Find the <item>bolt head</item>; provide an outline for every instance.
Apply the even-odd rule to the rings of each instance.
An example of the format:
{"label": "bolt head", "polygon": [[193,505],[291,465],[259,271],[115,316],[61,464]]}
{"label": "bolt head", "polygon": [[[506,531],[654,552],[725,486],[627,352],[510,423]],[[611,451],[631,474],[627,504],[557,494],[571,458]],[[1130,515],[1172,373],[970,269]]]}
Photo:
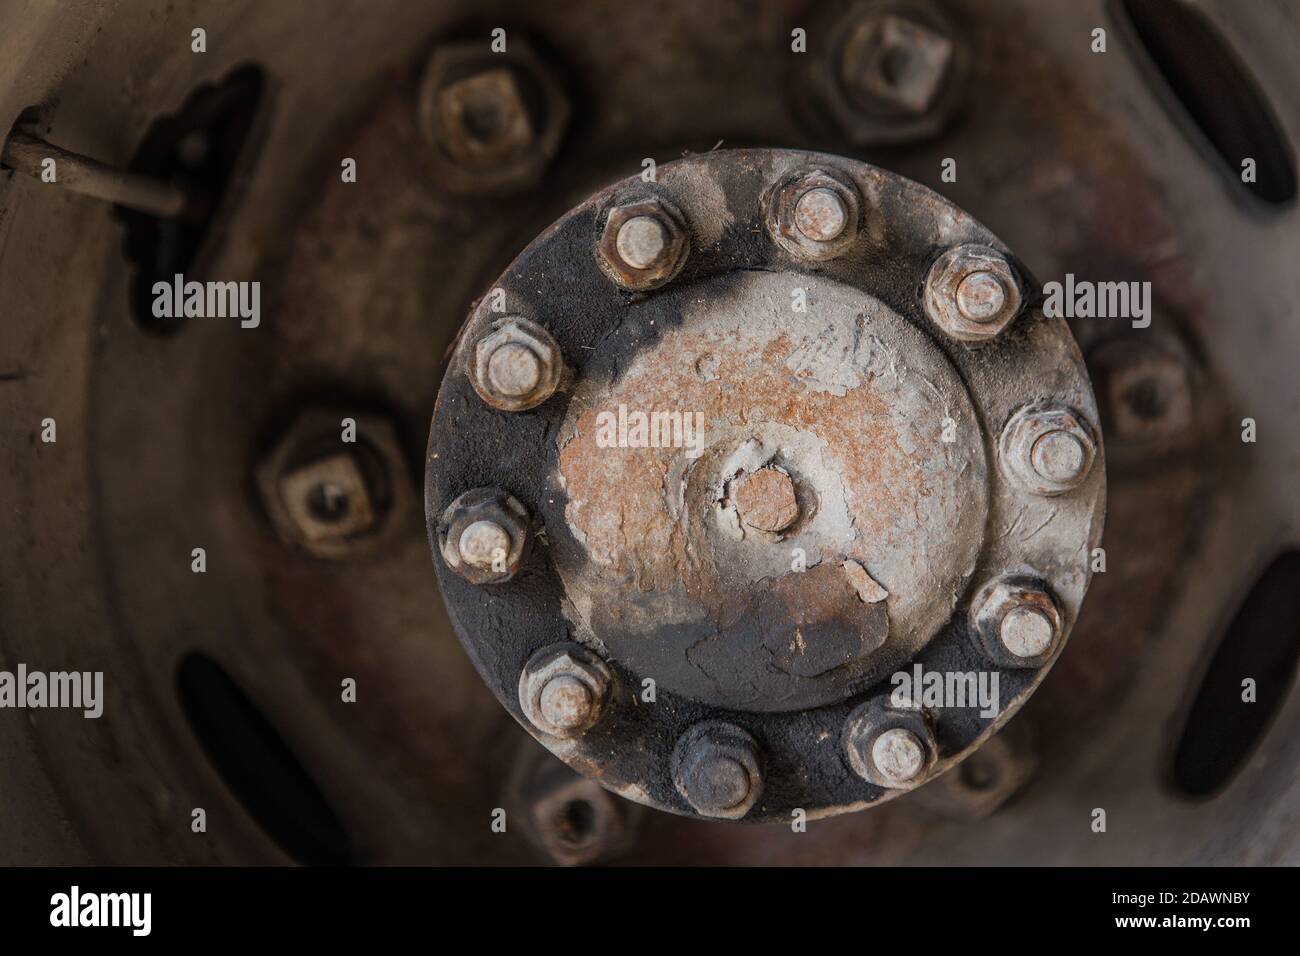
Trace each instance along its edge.
{"label": "bolt head", "polygon": [[632,268],[642,270],[654,268],[668,251],[668,237],[662,223],[654,216],[638,215],[624,222],[618,230],[616,242],[616,249],[622,262]]}
{"label": "bolt head", "polygon": [[999,440],[999,463],[1006,476],[1032,493],[1045,496],[1061,495],[1076,488],[1089,476],[1096,453],[1096,447],[1091,428],[1083,418],[1069,408],[1045,404],[1032,404],[1019,409],[1007,423]]}
{"label": "bolt head", "polygon": [[918,785],[925,780],[937,756],[937,749],[930,726],[921,710],[895,709],[887,696],[868,700],[854,708],[845,723],[843,751],[849,765],[857,776],[878,786],[891,789],[905,789]]}
{"label": "bolt head", "polygon": [[540,711],[548,724],[566,731],[571,731],[587,725],[593,702],[593,695],[586,683],[570,674],[560,674],[550,679],[542,690],[539,701]]}
{"label": "bolt head", "polygon": [[769,533],[778,533],[790,527],[799,518],[799,508],[793,482],[789,474],[778,468],[769,466],[739,476],[731,482],[728,491],[730,500],[742,522],[749,527]]}
{"label": "bolt head", "polygon": [[519,699],[524,715],[534,728],[552,737],[569,738],[581,735],[598,721],[611,692],[614,676],[606,663],[582,645],[567,643],[548,646],[534,654],[526,664],[520,678]]}
{"label": "bolt head", "polygon": [[516,399],[534,393],[543,378],[542,360],[530,347],[516,342],[507,342],[491,351],[488,358],[487,379],[494,394]]}
{"label": "bolt head", "polygon": [[794,222],[800,233],[811,241],[829,242],[841,235],[847,225],[848,213],[843,201],[835,191],[824,187],[807,190],[796,202]]}
{"label": "bolt head", "polygon": [[739,819],[746,815],[761,795],[763,784],[758,745],[750,733],[735,725],[718,721],[695,724],[677,741],[672,758],[672,775],[677,790],[690,805],[702,815],[724,819]]}
{"label": "bolt head", "polygon": [[471,490],[457,497],[443,512],[436,531],[439,552],[450,569],[473,584],[495,584],[507,581],[523,566],[531,544],[531,523],[526,509],[517,499],[498,489],[481,488]]}
{"label": "bolt head", "polygon": [[503,411],[524,411],[541,404],[553,395],[560,383],[564,366],[558,345],[548,331],[536,323],[519,316],[508,316],[486,324],[473,351],[473,361],[466,370],[477,393],[488,405]]}
{"label": "bolt head", "polygon": [[1069,484],[1081,479],[1088,464],[1088,454],[1079,437],[1066,430],[1055,430],[1040,437],[1034,442],[1031,454],[1031,463],[1036,473],[1047,480],[1059,484]]}
{"label": "bolt head", "polygon": [[992,321],[1006,308],[1006,290],[1001,280],[993,272],[977,271],[968,275],[958,284],[955,295],[957,307],[963,316],[973,322],[986,323]]}
{"label": "bolt head", "polygon": [[904,728],[892,728],[878,735],[872,744],[871,757],[876,769],[885,777],[900,784],[908,783],[918,777],[926,764],[926,754],[924,746],[914,733]]}
{"label": "bolt head", "polygon": [[469,524],[461,534],[458,543],[458,547],[461,558],[471,566],[485,570],[490,569],[494,561],[503,560],[510,550],[511,543],[509,533],[498,524],[490,520],[480,519]]}
{"label": "bolt head", "polygon": [[843,254],[851,247],[857,235],[861,204],[859,192],[850,178],[836,170],[819,167],[796,170],[776,183],[765,200],[768,231],[779,246],[802,260],[824,261]]}
{"label": "bolt head", "polygon": [[1019,313],[1022,301],[1019,284],[1008,260],[995,250],[974,243],[947,250],[932,266],[925,282],[924,305],[927,316],[949,336],[958,340],[974,342],[990,339],[1001,333]]}
{"label": "bolt head", "polygon": [[608,211],[596,250],[598,263],[605,274],[620,287],[632,291],[645,291],[665,285],[680,271],[689,254],[689,238],[684,219],[677,208],[662,198],[649,196],[616,202]]}
{"label": "bolt head", "polygon": [[1009,611],[1003,618],[999,630],[999,634],[1002,645],[1018,658],[1037,658],[1047,653],[1054,639],[1054,628],[1052,622],[1034,607],[1018,606]]}
{"label": "bolt head", "polygon": [[1016,574],[995,579],[980,589],[972,606],[971,623],[981,648],[990,659],[1003,666],[1031,668],[1041,666],[1050,658],[1059,644],[1064,630],[1061,612],[1054,598],[1034,576]]}

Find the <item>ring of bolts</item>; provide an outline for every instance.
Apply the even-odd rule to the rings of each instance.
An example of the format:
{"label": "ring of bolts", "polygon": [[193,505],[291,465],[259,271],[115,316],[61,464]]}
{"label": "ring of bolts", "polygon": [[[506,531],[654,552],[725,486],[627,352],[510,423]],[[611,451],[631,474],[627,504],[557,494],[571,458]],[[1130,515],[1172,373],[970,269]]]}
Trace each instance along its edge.
{"label": "ring of bolts", "polygon": [[[1021,312],[1022,294],[1014,267],[1000,251],[981,245],[962,245],[943,252],[930,269],[923,291],[924,314],[948,336],[968,344],[1000,335]],[[680,794],[702,815],[727,819],[744,817],[763,788],[762,755],[753,735],[733,724],[708,720],[689,729],[678,741],[672,756],[672,779]],[[837,170],[813,168],[782,179],[768,193],[765,218],[773,240],[794,257],[818,263],[844,253],[856,239],[862,199],[853,184]],[[671,282],[689,256],[690,240],[681,211],[664,199],[647,195],[616,203],[606,211],[595,252],[604,275],[628,292],[642,292]],[[1021,408],[1006,425],[999,440],[1003,473],[1034,495],[1060,495],[1084,482],[1097,453],[1091,425],[1070,408],[1037,404]],[[523,563],[531,531],[523,505],[498,489],[474,489],[457,498],[444,514],[437,533],[441,552],[449,567],[475,585],[507,582]],[[553,395],[564,373],[560,348],[545,329],[523,316],[509,316],[497,321],[476,345],[468,374],[478,395],[492,408],[513,412],[537,407]],[[576,738],[598,722],[615,680],[609,666],[579,644],[564,644],[541,649],[526,665],[519,682],[519,702],[529,721],[545,735]],[[983,652],[1001,667],[1036,668],[1051,660],[1063,633],[1062,614],[1053,596],[1034,578],[1010,575],[986,583],[973,602],[970,620]],[[926,780],[939,750],[923,713],[900,711],[875,698],[855,708],[845,724],[842,741],[845,759],[856,775],[880,787],[907,790]],[[788,512],[771,518],[769,531],[790,525],[798,514],[790,487]]]}

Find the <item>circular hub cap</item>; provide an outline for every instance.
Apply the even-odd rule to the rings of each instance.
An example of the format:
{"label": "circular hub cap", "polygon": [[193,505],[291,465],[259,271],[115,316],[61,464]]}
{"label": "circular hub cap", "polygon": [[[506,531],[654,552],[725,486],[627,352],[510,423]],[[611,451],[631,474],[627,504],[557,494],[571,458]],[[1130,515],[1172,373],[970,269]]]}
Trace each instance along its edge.
{"label": "circular hub cap", "polygon": [[[508,583],[476,584],[436,560],[451,619],[488,684],[536,737],[576,768],[632,799],[680,813],[787,822],[794,807],[818,815],[870,806],[942,772],[983,742],[1031,692],[1059,652],[1088,585],[1090,550],[1099,539],[1105,476],[1092,392],[1066,325],[1034,309],[1033,282],[985,229],[924,187],[864,164],[817,154],[750,150],[704,154],[662,167],[651,191],[637,177],[594,196],[547,230],[502,275],[469,319],[435,410],[425,494],[432,525],[464,490],[489,483],[527,506],[539,546]],[[560,390],[532,410],[503,414],[477,396],[470,382],[476,344],[500,325],[502,309],[538,325],[554,338],[565,364]],[[520,710],[518,690],[530,659],[550,647],[581,647],[607,665],[613,682],[598,719],[574,736],[557,737]],[[608,271],[610,211],[655,205],[681,212],[680,271],[652,291],[634,291]],[[1069,491],[1047,494],[1016,477],[1027,469],[1069,470],[1074,435],[1096,458]],[[1002,434],[1030,404],[1038,421],[1066,421],[1074,431],[1032,446]],[[631,217],[617,236],[617,252],[629,262],[656,254],[654,237]],[[954,335],[948,315],[996,316],[981,338]],[[702,791],[738,789],[744,769],[745,802],[701,797]],[[970,687],[970,700],[928,694],[937,672],[939,687]],[[1030,460],[999,469],[994,457],[1022,451]],[[559,681],[553,710],[570,709]],[[790,241],[790,224],[814,245]]]}

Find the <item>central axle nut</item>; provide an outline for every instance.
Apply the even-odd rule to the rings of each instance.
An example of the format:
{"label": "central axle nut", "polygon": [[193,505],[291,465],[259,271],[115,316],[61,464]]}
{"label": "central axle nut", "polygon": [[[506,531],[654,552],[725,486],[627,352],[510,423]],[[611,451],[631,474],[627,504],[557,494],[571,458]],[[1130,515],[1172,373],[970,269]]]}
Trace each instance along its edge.
{"label": "central axle nut", "polygon": [[502,411],[523,411],[540,405],[553,395],[560,382],[564,365],[558,345],[546,329],[534,322],[518,316],[508,316],[494,322],[487,333],[480,338],[474,350],[472,367],[468,370],[471,383],[480,397],[489,405]]}
{"label": "central axle nut", "polygon": [[630,291],[646,291],[664,285],[678,273],[688,257],[690,242],[684,219],[674,205],[659,197],[646,197],[617,203],[608,210],[597,246],[597,258],[602,271],[620,287]]}
{"label": "central axle nut", "polygon": [[924,306],[927,316],[946,333],[955,339],[972,342],[990,339],[1001,333],[1020,311],[1022,296],[1014,271],[1005,257],[989,247],[969,244],[947,250],[931,267],[925,283]]}
{"label": "central axle nut", "polygon": [[1045,496],[1061,495],[1076,488],[1088,477],[1096,454],[1096,447],[1091,428],[1078,414],[1065,407],[1032,405],[1019,409],[1006,424],[999,441],[999,456],[1004,473],[1033,493]]}
{"label": "central axle nut", "polygon": [[917,785],[925,780],[937,757],[937,747],[928,721],[920,710],[902,710],[893,708],[885,697],[862,703],[851,712],[845,724],[843,747],[847,762],[857,776],[878,786],[893,789],[906,789]]}
{"label": "central axle nut", "polygon": [[466,492],[455,499],[444,511],[437,529],[438,549],[449,568],[473,584],[502,583],[513,577],[527,556],[531,540],[529,513],[518,500],[499,489],[479,488]]}
{"label": "central axle nut", "polygon": [[994,580],[982,588],[972,605],[972,625],[982,650],[994,662],[1008,667],[1031,668],[1040,666],[1050,658],[1058,645],[1063,631],[1061,612],[1054,598],[1034,577],[1022,575],[1009,575]]}
{"label": "central axle nut", "polygon": [[549,736],[565,738],[578,736],[598,722],[611,690],[613,677],[608,665],[590,651],[578,644],[559,644],[543,648],[529,659],[520,678],[519,689],[520,705],[530,724]]}
{"label": "central axle nut", "polygon": [[783,249],[802,259],[821,261],[833,258],[846,252],[856,239],[861,211],[861,201],[857,188],[847,177],[835,170],[819,168],[802,170],[778,182],[767,200],[767,223],[770,234]]}
{"label": "central axle nut", "polygon": [[732,820],[744,817],[758,800],[764,788],[758,744],[747,731],[730,723],[712,721],[694,725],[678,740],[672,755],[672,776],[676,789],[696,811],[705,816]]}
{"label": "central axle nut", "polygon": [[793,481],[788,473],[774,466],[767,466],[751,473],[745,473],[732,480],[729,487],[729,498],[743,524],[757,530],[772,533],[778,533],[790,527],[799,518],[799,508]]}

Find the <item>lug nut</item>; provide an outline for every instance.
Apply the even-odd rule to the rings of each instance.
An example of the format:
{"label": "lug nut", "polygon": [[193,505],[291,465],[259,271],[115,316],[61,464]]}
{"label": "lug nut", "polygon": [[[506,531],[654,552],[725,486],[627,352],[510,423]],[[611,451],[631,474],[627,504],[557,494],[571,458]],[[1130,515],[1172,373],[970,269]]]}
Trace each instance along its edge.
{"label": "lug nut", "polygon": [[479,340],[474,350],[472,366],[467,369],[472,385],[483,400],[494,408],[505,411],[523,411],[540,405],[553,395],[561,380],[563,362],[559,348],[551,334],[536,323],[519,316],[509,316],[495,321]]}
{"label": "lug nut", "polygon": [[1059,641],[1063,630],[1060,610],[1051,594],[1032,576],[1010,575],[993,581],[981,589],[972,607],[972,626],[986,655],[997,663],[1012,667],[1038,667],[1050,657]]}
{"label": "lug nut", "polygon": [[1184,347],[1177,340],[1157,338],[1155,342],[1147,341],[1148,329],[1139,342],[1127,337],[1104,342],[1089,352],[1087,365],[1098,386],[1098,397],[1103,400],[1105,433],[1108,438],[1144,448],[1178,443],[1192,435],[1195,409],[1192,365]]}
{"label": "lug nut", "polygon": [[840,64],[841,78],[847,88],[862,105],[868,108],[901,116],[918,116],[928,111],[937,99],[948,76],[954,52],[954,43],[939,30],[909,17],[890,15],[865,17],[845,41]]}
{"label": "lug nut", "polygon": [[927,316],[950,336],[963,341],[979,341],[997,336],[1018,314],[1021,306],[1021,292],[1010,263],[1001,254],[990,248],[973,243],[948,250],[931,267],[925,283],[924,306]]}
{"label": "lug nut", "polygon": [[521,806],[524,810],[521,821],[526,835],[549,862],[562,866],[586,865],[608,861],[626,851],[633,843],[645,814],[643,807],[617,796],[573,769],[529,739],[521,749],[507,785],[506,806]]}
{"label": "lug nut", "polygon": [[731,482],[728,491],[730,500],[742,522],[746,525],[757,530],[772,533],[783,531],[793,524],[799,515],[799,508],[792,479],[786,472],[775,467],[768,466],[746,474],[742,474]]}
{"label": "lug nut", "polygon": [[571,106],[554,73],[533,50],[525,37],[512,35],[508,53],[491,53],[478,41],[439,44],[431,56],[420,86],[418,109],[419,126],[428,143],[438,185],[460,193],[514,193],[538,184],[559,149],[571,117]]}
{"label": "lug nut", "polygon": [[646,291],[660,286],[671,280],[682,267],[689,253],[689,239],[682,214],[673,206],[658,196],[619,202],[609,209],[597,248],[597,260],[602,269],[619,287],[634,291]]}
{"label": "lug nut", "polygon": [[798,171],[777,183],[767,199],[767,223],[770,234],[783,249],[800,258],[821,261],[841,255],[852,245],[857,233],[860,205],[859,193],[851,180],[836,170],[816,168]]}
{"label": "lug nut", "polygon": [[726,819],[739,819],[746,815],[761,795],[763,784],[757,741],[743,728],[724,722],[706,722],[692,726],[677,742],[672,757],[672,776],[677,790],[696,811],[707,816]]}
{"label": "lug nut", "polygon": [[1081,417],[1068,408],[1053,406],[1035,405],[1022,408],[1013,415],[1005,427],[999,442],[1000,462],[1005,474],[1035,494],[1047,496],[1060,495],[1077,487],[1087,478],[1096,454],[1096,449],[1091,429]]}
{"label": "lug nut", "polygon": [[604,661],[579,644],[560,644],[543,648],[530,658],[521,675],[519,686],[519,701],[524,714],[533,726],[549,736],[566,738],[578,736],[599,720],[612,685],[612,673]]}
{"label": "lug nut", "polygon": [[851,712],[846,722],[843,743],[845,756],[851,768],[859,777],[878,786],[893,789],[909,788],[923,781],[938,755],[933,734],[921,710],[903,710],[892,708],[888,698],[877,698],[861,704]]}
{"label": "lug nut", "polygon": [[[410,505],[411,490],[403,479],[405,468],[400,443],[390,422],[381,417],[343,409],[313,409],[303,413],[259,464],[255,478],[267,512],[283,542],[320,559],[350,558],[377,546],[395,527],[393,518]],[[359,440],[353,443],[340,442],[340,421],[353,416]]]}
{"label": "lug nut", "polygon": [[498,67],[477,73],[449,84],[437,93],[437,115],[444,148],[457,161],[465,165],[502,163],[532,145],[535,139],[533,126],[515,75],[508,68]]}
{"label": "lug nut", "polygon": [[530,523],[527,511],[517,499],[498,489],[482,488],[463,493],[449,505],[440,519],[437,532],[439,550],[448,566],[462,577],[474,584],[500,583],[511,579],[524,562],[531,542]]}
{"label": "lug nut", "polygon": [[966,30],[961,29],[947,13],[947,4],[933,0],[849,0],[843,4],[825,5],[826,17],[813,27],[819,35],[839,41],[824,44],[821,52],[801,58],[816,122],[830,121],[839,134],[860,147],[917,142],[938,135],[956,113],[969,89],[971,55]]}

